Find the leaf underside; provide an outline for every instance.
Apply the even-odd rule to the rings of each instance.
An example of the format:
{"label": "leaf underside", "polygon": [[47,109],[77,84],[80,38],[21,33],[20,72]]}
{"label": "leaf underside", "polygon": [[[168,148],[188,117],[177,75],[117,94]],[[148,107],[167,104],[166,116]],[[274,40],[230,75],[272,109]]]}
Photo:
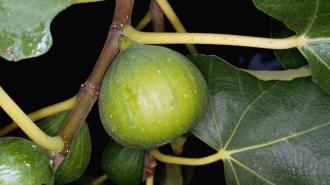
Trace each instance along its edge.
{"label": "leaf underside", "polygon": [[53,18],[60,12],[72,4],[72,0],[0,0],[0,56],[10,61],[16,61],[41,55],[48,51],[52,44],[52,39],[50,31],[50,24]]}
{"label": "leaf underside", "polygon": [[301,53],[303,54],[310,66],[314,81],[322,88],[330,94],[330,29],[330,0],[275,0],[253,0],[256,7],[260,10],[281,21],[283,21],[288,28],[296,32],[297,35],[304,37],[306,41],[304,45],[298,48]]}
{"label": "leaf underside", "polygon": [[301,78],[290,81],[262,81],[232,66],[216,56],[194,55],[189,58],[197,65],[205,77],[209,87],[209,106],[204,116],[196,125],[192,133],[217,151],[224,150],[230,154],[224,161],[226,181],[228,185],[326,185],[330,184],[330,96],[312,82],[311,78]]}

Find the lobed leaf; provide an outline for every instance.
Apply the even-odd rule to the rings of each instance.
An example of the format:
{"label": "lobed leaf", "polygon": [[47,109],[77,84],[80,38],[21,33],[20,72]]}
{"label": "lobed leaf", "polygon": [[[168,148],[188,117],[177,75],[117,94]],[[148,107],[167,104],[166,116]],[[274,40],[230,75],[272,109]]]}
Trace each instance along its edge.
{"label": "lobed leaf", "polygon": [[329,93],[330,93],[330,43],[330,0],[275,0],[253,0],[257,8],[275,18],[285,23],[288,28],[296,32],[296,34],[302,37],[305,43],[297,49],[303,54],[310,66],[314,81],[322,88]]}
{"label": "lobed leaf", "polygon": [[52,39],[50,31],[50,24],[53,18],[60,12],[74,3],[74,0],[0,0],[0,56],[11,61],[16,61],[41,55],[48,51],[52,43]]}
{"label": "lobed leaf", "polygon": [[189,58],[199,67],[206,79],[209,87],[209,105],[204,117],[197,123],[192,132],[197,137],[216,150],[225,152],[224,162],[226,182],[230,185],[281,185],[285,184],[314,185],[325,185],[330,183],[330,96],[312,82],[311,78],[301,78],[290,81],[262,81],[232,66],[216,56],[194,55]]}
{"label": "lobed leaf", "polygon": [[0,0],[0,56],[10,61],[17,61],[41,55],[48,51],[52,44],[52,38],[50,30],[50,25],[55,16],[63,10],[74,4],[99,2],[105,0]]}

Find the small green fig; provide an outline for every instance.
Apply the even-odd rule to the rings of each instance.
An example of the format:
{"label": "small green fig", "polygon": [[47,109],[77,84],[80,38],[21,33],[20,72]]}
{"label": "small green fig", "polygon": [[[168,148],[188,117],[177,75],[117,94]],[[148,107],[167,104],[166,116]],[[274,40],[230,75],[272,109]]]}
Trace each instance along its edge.
{"label": "small green fig", "polygon": [[[68,156],[64,160],[56,171],[55,176],[55,184],[67,184],[79,178],[84,172],[88,166],[91,154],[91,140],[89,131],[88,127],[86,123],[84,123],[81,128],[80,131],[74,140],[72,144],[70,152]],[[66,111],[49,117],[45,119],[38,122],[38,126],[46,133],[53,136],[56,135],[64,123],[65,120],[69,113]]]}
{"label": "small green fig", "polygon": [[125,147],[111,140],[105,147],[103,151],[102,156],[101,163],[102,161],[102,166],[107,175],[110,179],[112,181],[119,185],[136,185],[141,183],[142,179],[144,163],[144,150],[137,149]]}
{"label": "small green fig", "polygon": [[193,124],[201,115],[206,108],[207,100],[207,85],[202,75],[195,65],[187,58],[179,53],[164,47],[139,44],[123,44],[127,47],[120,52],[108,70],[103,80],[100,93],[99,102],[99,110],[102,123],[107,132],[113,139],[122,144],[130,147],[149,148],[156,147],[167,143],[189,131]]}
{"label": "small green fig", "polygon": [[36,144],[26,139],[17,137],[4,137],[0,139],[0,184],[3,185],[53,185],[53,170],[51,164],[51,160],[49,155],[47,151],[40,147]]}

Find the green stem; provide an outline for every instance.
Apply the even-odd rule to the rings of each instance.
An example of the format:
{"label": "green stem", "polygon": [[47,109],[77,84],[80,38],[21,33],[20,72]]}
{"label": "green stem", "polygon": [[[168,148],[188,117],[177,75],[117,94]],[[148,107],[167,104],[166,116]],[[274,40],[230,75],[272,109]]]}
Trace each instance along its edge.
{"label": "green stem", "polygon": [[103,175],[99,177],[90,184],[93,185],[100,185],[101,184],[108,179],[107,175],[105,174],[103,174]]}
{"label": "green stem", "polygon": [[137,25],[136,28],[138,30],[142,30],[144,28],[151,22],[152,18],[150,11],[149,10],[146,14]]}
{"label": "green stem", "polygon": [[147,178],[146,181],[146,185],[154,185],[154,178],[155,177],[151,176]]}
{"label": "green stem", "polygon": [[246,72],[252,75],[261,80],[267,81],[271,80],[290,81],[296,78],[311,76],[311,74],[310,70],[308,66],[303,66],[301,67],[296,69],[292,69],[276,71],[260,71],[241,69],[241,70]]}
{"label": "green stem", "polygon": [[128,25],[123,29],[125,34],[132,39],[147,44],[200,44],[223,45],[239,46],[272,49],[286,49],[299,47],[303,45],[306,41],[303,37],[293,36],[286,38],[267,38],[248,36],[225,34],[198,33],[163,33],[147,32],[143,32],[139,31]]}
{"label": "green stem", "polygon": [[[155,0],[170,22],[176,31],[180,33],[186,33],[186,30],[180,20],[171,6],[168,1],[169,0]],[[195,46],[191,44],[186,44],[186,46],[188,50],[191,54],[195,54],[198,53],[198,52]]]}
{"label": "green stem", "polygon": [[[35,121],[49,116],[63,111],[72,109],[76,101],[76,96],[73,97],[67,100],[51,105],[43,108],[27,115],[33,121]],[[1,129],[0,130],[0,137],[2,137],[9,133],[17,128],[17,124],[14,122],[13,122]]]}
{"label": "green stem", "polygon": [[150,155],[154,156],[156,159],[162,162],[167,163],[181,165],[190,165],[194,166],[199,165],[204,165],[212,163],[218,161],[222,159],[230,159],[231,157],[229,153],[227,151],[221,150],[218,152],[212,155],[206,157],[198,158],[192,158],[180,157],[162,154],[159,150],[155,149],[153,149],[149,151]]}
{"label": "green stem", "polygon": [[54,137],[49,136],[42,131],[21,109],[20,108],[9,96],[3,89],[0,85],[0,105],[3,109],[24,132],[24,133],[36,143],[49,150],[54,151],[61,151],[64,147],[64,143],[60,136],[59,138],[58,136]]}

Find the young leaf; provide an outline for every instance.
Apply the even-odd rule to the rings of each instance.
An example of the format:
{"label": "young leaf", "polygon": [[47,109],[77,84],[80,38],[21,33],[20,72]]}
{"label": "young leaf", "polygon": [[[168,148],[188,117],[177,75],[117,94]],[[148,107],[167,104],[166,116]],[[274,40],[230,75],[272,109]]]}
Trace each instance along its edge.
{"label": "young leaf", "polygon": [[254,0],[255,5],[257,8],[275,18],[284,22],[288,28],[296,32],[296,34],[304,38],[304,44],[298,48],[299,50],[305,57],[309,63],[314,81],[320,85],[325,90],[330,94],[330,51],[329,53],[330,45],[330,4],[328,0],[275,0]]}
{"label": "young leaf", "polygon": [[290,81],[261,81],[250,75],[232,66],[216,56],[193,55],[191,58],[203,73],[208,83],[210,96],[208,109],[204,117],[198,122],[193,130],[193,134],[218,151],[224,151],[224,159],[225,173],[227,184],[232,185],[263,185],[290,184],[309,185],[313,184],[324,185],[330,183],[330,155],[330,139],[329,135],[330,129],[330,96],[313,83],[310,78],[301,78]]}

